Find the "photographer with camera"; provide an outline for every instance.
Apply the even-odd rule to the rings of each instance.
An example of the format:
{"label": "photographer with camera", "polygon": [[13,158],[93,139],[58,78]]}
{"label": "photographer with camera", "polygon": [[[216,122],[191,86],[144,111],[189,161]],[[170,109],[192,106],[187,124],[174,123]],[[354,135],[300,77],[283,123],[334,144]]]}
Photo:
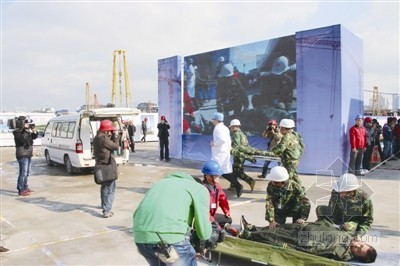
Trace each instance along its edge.
{"label": "photographer with camera", "polygon": [[160,158],[161,162],[165,157],[166,162],[170,161],[169,154],[169,134],[168,130],[170,129],[170,126],[167,121],[165,116],[161,116],[161,121],[157,126],[158,130],[158,134],[160,150]]}
{"label": "photographer with camera", "polygon": [[[108,120],[102,120],[98,131],[93,141],[93,146],[96,165],[112,165],[114,175],[117,177],[117,167],[115,163],[113,163],[112,153],[116,150],[118,151],[119,147],[119,141],[124,133],[123,130],[118,130],[117,133],[112,121]],[[111,211],[115,196],[116,183],[115,179],[101,183],[101,205],[103,212],[103,217],[106,218],[112,217],[114,213]]]}
{"label": "photographer with camera", "polygon": [[[262,134],[263,139],[264,138],[268,138],[269,140],[267,151],[271,150],[278,145],[282,137],[278,126],[276,120],[271,119],[268,123],[265,129]],[[258,175],[259,178],[265,178],[267,174],[268,168],[271,161],[265,160],[262,171],[261,175]],[[280,161],[279,163],[278,161],[278,165],[281,165]]]}
{"label": "photographer with camera", "polygon": [[146,193],[133,215],[133,226],[134,240],[139,252],[151,266],[166,265],[197,265],[196,258],[196,253],[189,240],[192,227],[196,228],[197,236],[204,241],[210,238],[212,229],[209,217],[209,195],[207,190],[190,175],[183,172],[175,172],[168,175],[163,179],[152,186]]}
{"label": "photographer with camera", "polygon": [[19,166],[19,172],[17,184],[18,196],[29,196],[33,191],[29,189],[28,184],[28,177],[30,172],[31,166],[31,159],[33,155],[33,140],[37,138],[38,134],[35,128],[35,124],[32,123],[32,120],[28,119],[24,116],[19,116],[16,120],[16,127],[13,132],[16,150],[16,158],[18,162]]}

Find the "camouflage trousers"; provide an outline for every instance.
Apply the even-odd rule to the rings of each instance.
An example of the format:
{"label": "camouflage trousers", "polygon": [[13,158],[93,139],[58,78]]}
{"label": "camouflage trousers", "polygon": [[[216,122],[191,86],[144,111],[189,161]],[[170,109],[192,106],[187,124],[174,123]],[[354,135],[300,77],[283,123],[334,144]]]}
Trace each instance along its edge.
{"label": "camouflage trousers", "polygon": [[235,176],[241,179],[247,183],[251,186],[254,186],[254,179],[248,175],[244,172],[244,163],[246,160],[251,162],[255,164],[256,160],[252,155],[265,155],[263,154],[267,151],[260,150],[249,146],[239,146],[241,147],[236,147],[231,150],[231,154],[233,157],[233,172]]}
{"label": "camouflage trousers", "polygon": [[302,183],[298,175],[297,169],[299,162],[299,160],[291,160],[289,161],[284,161],[282,162],[282,166],[285,167],[288,172],[289,176],[289,179],[294,181],[298,183],[300,185],[302,185]]}
{"label": "camouflage trousers", "polygon": [[245,160],[247,160],[251,162],[255,162],[255,158],[254,157],[242,152],[238,149],[233,149],[232,148],[231,153],[233,156],[233,172],[236,177],[241,179],[250,185],[254,180],[253,178],[248,175],[244,172],[244,164]]}
{"label": "camouflage trousers", "polygon": [[330,222],[331,223],[339,225],[341,230],[345,231],[351,235],[354,238],[357,234],[358,222],[354,221],[343,221],[344,219],[343,218],[345,217],[337,217],[333,215],[333,211],[331,207],[329,206],[317,206],[316,209],[316,213],[318,220],[322,220],[324,219]]}
{"label": "camouflage trousers", "polygon": [[254,179],[248,175],[244,172],[244,160],[240,158],[235,158],[234,156],[233,165],[233,172],[236,177],[241,179],[250,185],[253,181],[254,183]]}
{"label": "camouflage trousers", "polygon": [[286,218],[288,217],[292,217],[292,223],[295,223],[297,220],[302,218],[301,212],[299,208],[292,208],[294,209],[275,210],[274,221],[280,224],[285,224],[286,222]]}

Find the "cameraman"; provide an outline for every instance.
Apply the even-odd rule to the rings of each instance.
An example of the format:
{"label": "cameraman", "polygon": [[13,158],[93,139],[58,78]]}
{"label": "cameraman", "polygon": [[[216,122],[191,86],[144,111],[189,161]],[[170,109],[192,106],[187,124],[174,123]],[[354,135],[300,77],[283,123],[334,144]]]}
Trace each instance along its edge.
{"label": "cameraman", "polygon": [[158,130],[158,134],[160,149],[160,158],[161,162],[165,157],[166,162],[170,161],[169,154],[169,134],[168,130],[170,129],[170,126],[167,121],[165,116],[161,116],[161,121],[157,126]]}
{"label": "cameraman", "polygon": [[16,157],[19,164],[19,172],[17,184],[17,188],[19,196],[29,196],[32,191],[28,187],[28,177],[30,172],[31,164],[31,159],[33,155],[33,140],[37,138],[38,134],[33,123],[30,124],[28,119],[24,116],[19,116],[16,121],[16,128],[13,132],[16,150]]}
{"label": "cameraman", "polygon": [[[268,138],[269,140],[267,151],[271,150],[278,145],[282,137],[278,126],[276,120],[270,120],[262,134],[263,139],[264,138]],[[268,167],[271,161],[265,160],[262,171],[262,174],[257,176],[260,178],[265,178],[268,170]],[[280,165],[280,163],[277,164]]]}
{"label": "cameraman", "polygon": [[190,232],[193,225],[196,229],[198,237],[203,240],[209,239],[211,235],[211,224],[209,218],[209,196],[207,190],[192,177],[188,174],[183,172],[175,172],[168,175],[160,181],[153,185],[146,193],[133,215],[133,226],[134,240],[139,252],[151,266],[166,265],[197,265],[196,260],[196,253],[189,240]]}

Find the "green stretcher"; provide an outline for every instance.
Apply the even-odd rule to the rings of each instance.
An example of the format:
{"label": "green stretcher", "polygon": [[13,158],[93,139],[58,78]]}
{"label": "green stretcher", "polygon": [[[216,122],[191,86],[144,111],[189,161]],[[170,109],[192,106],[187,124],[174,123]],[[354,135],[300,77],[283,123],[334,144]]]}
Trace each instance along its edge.
{"label": "green stretcher", "polygon": [[225,255],[239,258],[244,260],[266,265],[277,265],[287,266],[291,265],[302,266],[331,265],[351,265],[345,262],[338,261],[295,250],[290,248],[285,248],[268,244],[242,239],[230,236],[226,236],[224,242],[218,244],[216,248],[213,251],[218,257],[217,265],[220,265],[221,255]]}

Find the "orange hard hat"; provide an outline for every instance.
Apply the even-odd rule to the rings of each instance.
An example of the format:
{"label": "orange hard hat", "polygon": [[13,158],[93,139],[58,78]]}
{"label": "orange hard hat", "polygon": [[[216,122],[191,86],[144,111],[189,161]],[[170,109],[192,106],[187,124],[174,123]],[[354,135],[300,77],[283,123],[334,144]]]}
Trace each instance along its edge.
{"label": "orange hard hat", "polygon": [[109,120],[102,120],[100,124],[100,126],[99,130],[102,131],[114,131],[115,129],[112,122]]}

